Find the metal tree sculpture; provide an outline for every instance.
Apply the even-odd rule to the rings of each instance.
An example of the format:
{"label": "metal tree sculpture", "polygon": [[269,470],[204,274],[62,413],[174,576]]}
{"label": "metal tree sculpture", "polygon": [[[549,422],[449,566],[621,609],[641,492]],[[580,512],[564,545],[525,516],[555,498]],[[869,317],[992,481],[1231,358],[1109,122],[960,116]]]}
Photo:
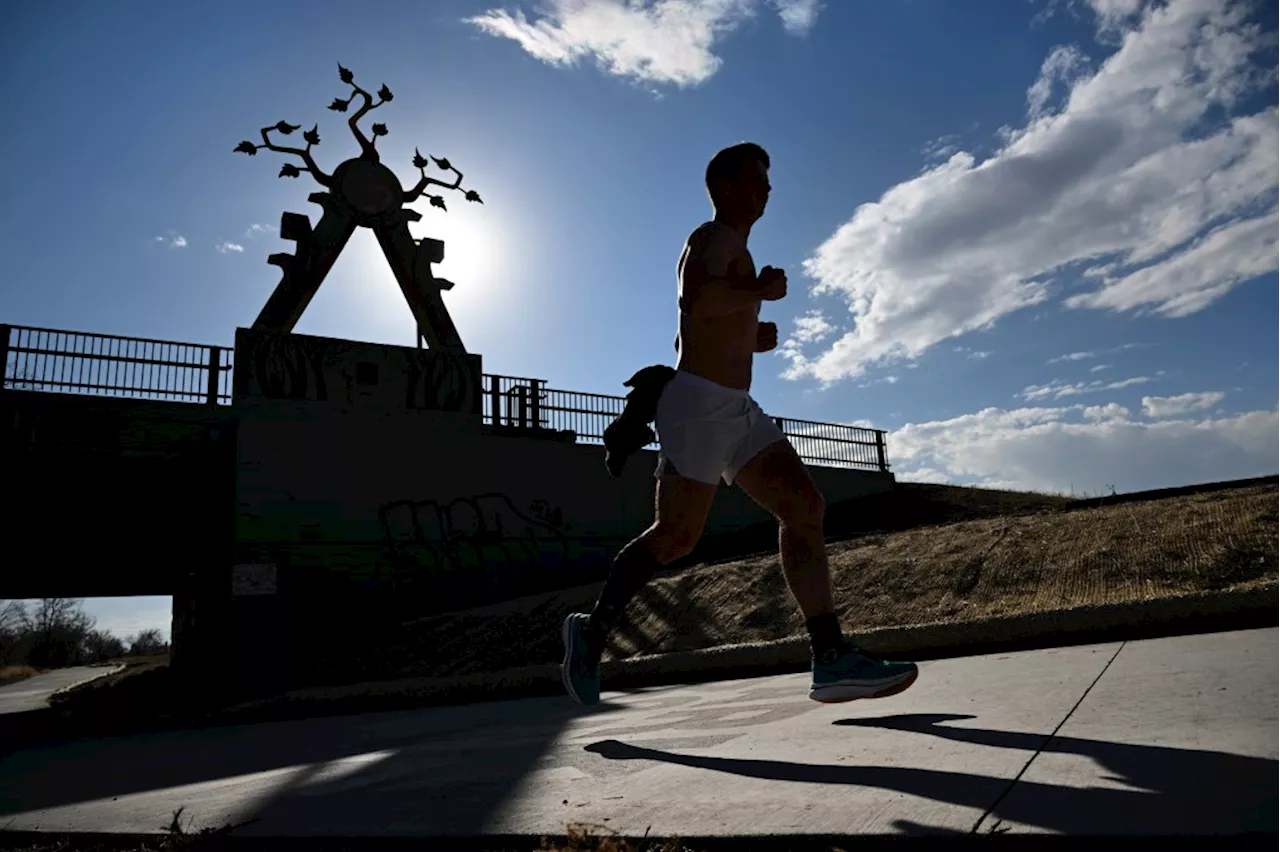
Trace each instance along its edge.
{"label": "metal tree sculpture", "polygon": [[353,73],[339,64],[339,77],[354,90],[348,99],[334,99],[328,109],[344,113],[358,96],[364,101],[346,122],[361,148],[361,154],[340,164],[331,176],[324,173],[312,158],[311,149],[321,143],[317,125],[302,134],[306,148],[280,146],[270,141],[269,132],[290,135],[301,127],[284,121],[261,129],[262,145],[243,140],[234,151],[254,156],[260,148],[302,158],[302,167],[286,162],[278,176],[295,178],[307,171],[327,191],[311,193],[308,199],[324,208],[321,220],[313,231],[308,216],[285,212],[281,219],[281,237],[298,243],[296,254],[272,254],[267,261],[282,268],[283,278],[254,323],[252,329],[290,333],[357,226],[373,229],[417,321],[420,338],[425,335],[430,348],[465,354],[465,349],[440,295],[454,284],[434,276],[430,265],[444,260],[444,242],[432,239],[414,240],[408,229],[408,222],[420,220],[421,214],[403,206],[425,196],[433,207],[447,210],[443,196],[426,193],[428,186],[463,191],[465,200],[482,203],[476,191],[461,189],[463,175],[445,158],[430,157],[439,169],[452,172],[456,178],[450,183],[426,175],[429,161],[416,150],[413,163],[422,176],[412,189],[404,190],[394,173],[381,163],[375,141],[388,133],[386,124],[374,123],[368,138],[357,124],[367,113],[394,99],[385,83],[378,91],[378,101],[354,82]]}

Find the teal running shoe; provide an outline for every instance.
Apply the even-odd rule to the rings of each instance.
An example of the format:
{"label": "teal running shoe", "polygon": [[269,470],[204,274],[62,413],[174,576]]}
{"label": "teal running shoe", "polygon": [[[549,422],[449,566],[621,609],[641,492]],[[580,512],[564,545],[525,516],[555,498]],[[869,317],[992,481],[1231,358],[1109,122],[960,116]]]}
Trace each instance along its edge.
{"label": "teal running shoe", "polygon": [[562,627],[562,636],[565,652],[561,667],[562,681],[571,698],[580,704],[591,705],[598,703],[600,694],[600,667],[598,659],[593,660],[585,632],[589,616],[583,613],[573,613],[566,618]]}
{"label": "teal running shoe", "polygon": [[824,703],[837,703],[866,698],[882,698],[898,694],[910,687],[919,676],[916,663],[883,661],[875,658],[846,642],[843,653],[831,662],[813,661],[810,699]]}

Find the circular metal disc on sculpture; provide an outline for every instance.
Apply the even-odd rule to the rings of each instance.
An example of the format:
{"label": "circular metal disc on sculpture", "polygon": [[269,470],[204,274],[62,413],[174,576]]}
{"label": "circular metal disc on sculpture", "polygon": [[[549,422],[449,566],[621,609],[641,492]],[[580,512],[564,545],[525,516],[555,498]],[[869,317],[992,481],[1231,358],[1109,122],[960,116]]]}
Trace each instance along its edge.
{"label": "circular metal disc on sculpture", "polygon": [[363,214],[374,215],[391,211],[400,208],[402,194],[400,183],[392,171],[381,164],[362,160],[355,160],[343,165],[340,191],[351,206]]}

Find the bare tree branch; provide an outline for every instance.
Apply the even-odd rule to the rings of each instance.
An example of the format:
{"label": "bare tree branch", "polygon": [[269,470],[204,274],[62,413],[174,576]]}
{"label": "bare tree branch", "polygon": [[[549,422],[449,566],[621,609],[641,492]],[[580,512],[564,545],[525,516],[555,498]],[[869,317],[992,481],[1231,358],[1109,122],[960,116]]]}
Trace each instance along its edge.
{"label": "bare tree branch", "polygon": [[27,623],[28,616],[24,602],[20,600],[0,600],[0,634],[21,630]]}

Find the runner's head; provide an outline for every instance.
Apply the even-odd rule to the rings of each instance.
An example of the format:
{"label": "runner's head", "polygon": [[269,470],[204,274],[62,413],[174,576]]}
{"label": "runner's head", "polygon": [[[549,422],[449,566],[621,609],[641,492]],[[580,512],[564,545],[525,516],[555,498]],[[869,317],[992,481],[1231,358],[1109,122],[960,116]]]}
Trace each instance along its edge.
{"label": "runner's head", "polygon": [[768,177],[770,158],[766,151],[756,143],[744,142],[721,150],[711,160],[706,171],[706,184],[713,206],[718,212],[732,216],[745,218],[753,222],[763,215],[771,188]]}

